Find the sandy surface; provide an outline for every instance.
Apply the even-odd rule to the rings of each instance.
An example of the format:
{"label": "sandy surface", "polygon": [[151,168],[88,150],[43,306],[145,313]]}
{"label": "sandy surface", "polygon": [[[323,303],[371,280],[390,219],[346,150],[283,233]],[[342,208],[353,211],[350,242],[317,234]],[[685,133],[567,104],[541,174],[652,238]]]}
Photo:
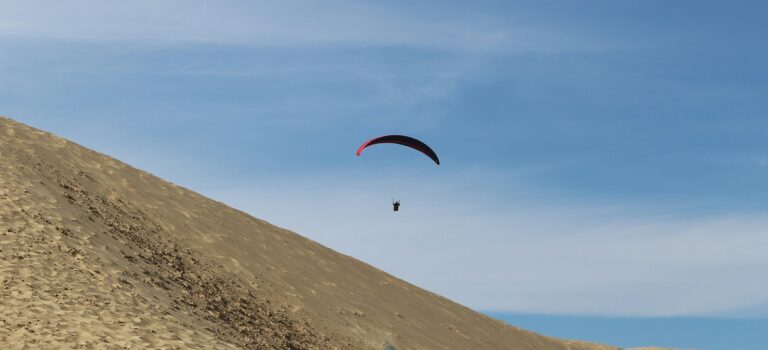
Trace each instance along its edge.
{"label": "sandy surface", "polygon": [[607,346],[559,340],[524,331],[478,313],[299,236],[68,141],[0,117],[0,343],[6,348],[69,348],[318,349],[570,349],[617,349]]}

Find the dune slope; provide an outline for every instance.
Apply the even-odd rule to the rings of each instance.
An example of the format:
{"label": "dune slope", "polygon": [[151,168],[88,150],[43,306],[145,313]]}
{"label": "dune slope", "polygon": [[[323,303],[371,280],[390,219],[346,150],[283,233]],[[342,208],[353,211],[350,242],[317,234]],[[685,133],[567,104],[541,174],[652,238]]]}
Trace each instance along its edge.
{"label": "dune slope", "polygon": [[0,342],[14,348],[80,347],[87,348],[304,349],[617,349],[607,346],[550,338],[512,327],[393,277],[373,267],[290,232],[53,135],[0,116]]}

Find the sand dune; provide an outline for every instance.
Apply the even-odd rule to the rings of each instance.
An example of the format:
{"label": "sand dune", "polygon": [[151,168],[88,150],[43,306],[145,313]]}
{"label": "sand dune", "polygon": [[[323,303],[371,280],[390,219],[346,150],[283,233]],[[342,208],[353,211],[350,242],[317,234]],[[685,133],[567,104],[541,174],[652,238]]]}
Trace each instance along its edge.
{"label": "sand dune", "polygon": [[56,348],[331,349],[617,349],[606,346],[551,338],[524,331],[488,317],[398,279],[371,266],[256,218],[65,140],[5,118],[0,118],[0,294],[0,343],[5,348]]}

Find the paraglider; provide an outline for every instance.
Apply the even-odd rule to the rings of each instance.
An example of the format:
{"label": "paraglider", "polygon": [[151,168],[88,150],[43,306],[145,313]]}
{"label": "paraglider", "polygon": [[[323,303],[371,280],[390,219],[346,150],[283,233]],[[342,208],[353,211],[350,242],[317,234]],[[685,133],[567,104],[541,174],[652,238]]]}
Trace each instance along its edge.
{"label": "paraglider", "polygon": [[[428,157],[438,165],[440,165],[439,159],[436,153],[431,148],[421,141],[411,137],[402,135],[387,135],[385,136],[377,137],[363,143],[357,150],[356,155],[360,156],[364,149],[372,145],[388,143],[402,145],[418,151],[422,153]],[[399,211],[400,201],[393,200],[392,205],[395,212]]]}

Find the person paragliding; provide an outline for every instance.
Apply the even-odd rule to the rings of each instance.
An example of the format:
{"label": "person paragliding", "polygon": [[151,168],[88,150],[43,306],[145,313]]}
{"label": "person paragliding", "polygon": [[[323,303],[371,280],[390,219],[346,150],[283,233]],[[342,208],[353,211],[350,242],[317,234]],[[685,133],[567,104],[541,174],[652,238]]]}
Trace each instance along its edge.
{"label": "person paragliding", "polygon": [[[389,143],[390,144],[396,144],[408,147],[416,150],[422,153],[431,159],[435,164],[440,165],[440,161],[436,153],[431,148],[421,141],[411,137],[402,135],[388,135],[374,138],[363,143],[357,150],[356,155],[360,156],[364,149],[372,145]],[[400,201],[393,201],[392,203],[393,207],[393,211],[399,211]]]}

